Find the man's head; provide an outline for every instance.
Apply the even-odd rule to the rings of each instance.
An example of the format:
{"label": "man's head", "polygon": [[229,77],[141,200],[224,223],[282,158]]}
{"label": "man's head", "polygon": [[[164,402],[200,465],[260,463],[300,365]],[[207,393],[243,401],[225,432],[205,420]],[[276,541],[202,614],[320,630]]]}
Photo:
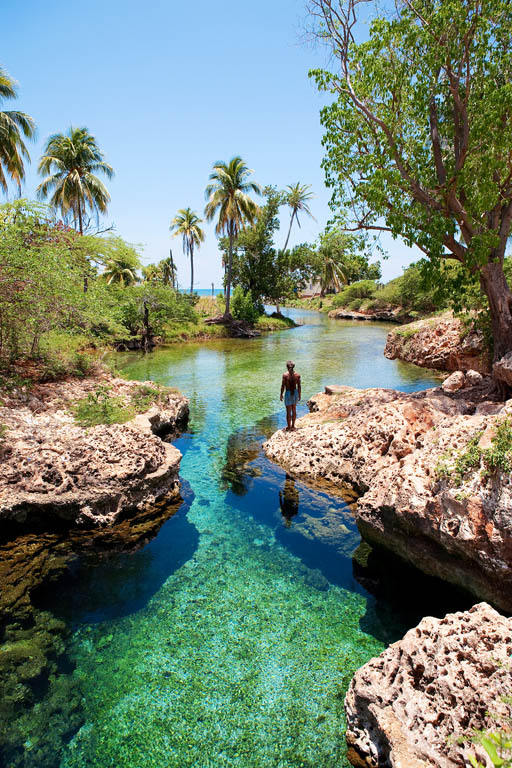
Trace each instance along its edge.
{"label": "man's head", "polygon": [[286,364],[287,369],[291,372],[294,369],[295,365],[293,361],[289,360],[288,360]]}

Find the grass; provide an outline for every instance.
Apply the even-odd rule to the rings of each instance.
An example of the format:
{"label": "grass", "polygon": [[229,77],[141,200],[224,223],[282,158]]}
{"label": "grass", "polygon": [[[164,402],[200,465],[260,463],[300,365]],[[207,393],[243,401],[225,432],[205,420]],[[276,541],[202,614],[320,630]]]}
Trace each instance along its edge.
{"label": "grass", "polygon": [[148,410],[153,404],[163,404],[168,394],[177,390],[173,388],[158,386],[140,385],[131,390],[128,398],[112,395],[109,386],[99,385],[94,393],[89,393],[86,398],[77,401],[70,409],[79,425],[86,428],[104,424],[108,425],[125,423],[131,419],[138,413],[142,413]]}
{"label": "grass", "polygon": [[455,455],[452,451],[448,451],[440,456],[434,470],[437,480],[446,479],[450,485],[457,487],[461,486],[469,473],[475,471],[483,464],[482,476],[492,476],[500,472],[511,474],[512,470],[512,419],[506,418],[496,423],[496,433],[492,440],[489,448],[482,450],[479,446],[482,431],[477,432],[469,441],[463,451]]}
{"label": "grass", "polygon": [[163,342],[169,344],[177,343],[185,341],[204,340],[229,337],[229,333],[226,327],[221,325],[206,325],[202,319],[195,323],[190,321],[186,322],[168,323],[162,335]]}
{"label": "grass", "polygon": [[259,317],[254,326],[255,329],[261,331],[268,331],[285,330],[291,328],[296,327],[296,323],[291,318],[285,317],[273,317],[266,315],[264,315]]}

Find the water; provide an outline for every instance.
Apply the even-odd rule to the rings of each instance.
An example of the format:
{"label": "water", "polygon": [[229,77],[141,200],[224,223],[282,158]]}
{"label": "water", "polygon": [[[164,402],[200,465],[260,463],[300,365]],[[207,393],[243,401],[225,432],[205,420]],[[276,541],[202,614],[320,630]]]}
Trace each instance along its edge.
{"label": "water", "polygon": [[[343,699],[353,671],[409,629],[430,606],[424,584],[412,601],[402,588],[393,596],[393,582],[367,572],[366,557],[348,506],[343,500],[293,482],[261,455],[261,441],[285,423],[278,392],[285,361],[291,357],[303,379],[303,402],[297,410],[304,413],[306,399],[329,383],[394,387],[409,391],[433,385],[428,372],[383,358],[386,326],[334,321],[316,313],[289,310],[302,327],[252,340],[222,340],[160,349],[144,357],[132,352],[116,356],[118,366],[125,377],[174,385],[190,397],[191,431],[176,442],[182,453],[185,503],[149,544],[134,554],[118,554],[93,565],[79,564],[55,587],[39,594],[39,607],[72,632],[66,640],[67,669],[58,671],[56,679],[69,681],[78,701],[71,714],[61,705],[42,734],[36,706],[23,721],[25,743],[12,765],[28,766],[154,768],[332,768],[345,765]],[[377,599],[361,585],[375,589]]]}

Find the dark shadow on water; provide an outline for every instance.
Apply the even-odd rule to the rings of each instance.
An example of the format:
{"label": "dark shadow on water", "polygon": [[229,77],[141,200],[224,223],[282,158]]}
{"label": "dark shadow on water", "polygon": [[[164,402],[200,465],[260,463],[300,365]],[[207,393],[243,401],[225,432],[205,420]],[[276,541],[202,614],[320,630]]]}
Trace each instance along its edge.
{"label": "dark shadow on water", "polygon": [[462,588],[450,584],[436,577],[427,575],[392,553],[380,547],[375,547],[363,541],[355,554],[353,561],[354,577],[373,597],[367,604],[367,610],[360,622],[361,629],[388,644],[402,638],[405,630],[415,626],[426,616],[441,618],[448,613],[467,610],[477,602],[477,598]]}
{"label": "dark shadow on water", "polygon": [[361,629],[385,644],[398,640],[426,615],[441,617],[450,612],[467,610],[477,599],[465,591],[436,578],[428,576],[386,550],[373,548],[361,539],[349,504],[325,491],[315,489],[289,477],[284,470],[266,459],[261,452],[261,444],[268,436],[268,428],[264,432],[256,425],[252,430],[242,430],[230,438],[226,459],[224,481],[228,486],[225,502],[241,515],[248,515],[272,529],[278,542],[299,558],[302,564],[320,577],[312,580],[313,585],[322,588],[322,581],[367,596],[366,612],[360,622]]}
{"label": "dark shadow on water", "polygon": [[[92,623],[123,617],[142,609],[172,573],[179,569],[192,557],[198,546],[199,536],[197,529],[188,519],[187,512],[194,497],[193,491],[188,484],[182,481],[182,492],[183,502],[176,514],[163,524],[156,538],[135,553],[109,553],[78,560],[59,582],[41,590],[37,596],[38,605],[43,608],[47,605],[56,616],[74,624],[85,622]],[[54,598],[57,592],[59,596],[58,606]]]}

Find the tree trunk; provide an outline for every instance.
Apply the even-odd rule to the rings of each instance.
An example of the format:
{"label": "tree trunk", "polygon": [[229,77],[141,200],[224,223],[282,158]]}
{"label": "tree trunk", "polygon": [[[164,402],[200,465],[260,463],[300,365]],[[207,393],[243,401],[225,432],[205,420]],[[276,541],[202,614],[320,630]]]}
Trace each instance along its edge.
{"label": "tree trunk", "polygon": [[194,276],[193,254],[193,245],[191,242],[190,246],[190,250],[191,270],[191,281],[190,294],[194,293],[193,292]]}
{"label": "tree trunk", "polygon": [[289,228],[286,239],[283,249],[283,252],[285,252],[287,248],[288,243],[292,227],[294,215],[295,215],[295,212],[292,212]]}
{"label": "tree trunk", "polygon": [[507,395],[512,385],[512,360],[509,371],[495,370],[494,365],[504,357],[507,353],[512,352],[512,295],[504,274],[502,261],[498,260],[483,265],[480,275],[481,288],[488,298],[493,340],[493,375],[502,392],[503,396]]}
{"label": "tree trunk", "polygon": [[141,342],[141,347],[145,353],[150,351],[152,346],[152,337],[151,328],[149,324],[149,310],[146,301],[144,301],[143,306],[144,306],[143,325],[142,335]]}
{"label": "tree trunk", "polygon": [[232,265],[233,244],[234,236],[233,229],[233,225],[230,221],[229,232],[229,245],[228,262],[227,269],[226,292],[226,296],[225,315],[229,314],[230,310],[230,291],[231,287]]}

